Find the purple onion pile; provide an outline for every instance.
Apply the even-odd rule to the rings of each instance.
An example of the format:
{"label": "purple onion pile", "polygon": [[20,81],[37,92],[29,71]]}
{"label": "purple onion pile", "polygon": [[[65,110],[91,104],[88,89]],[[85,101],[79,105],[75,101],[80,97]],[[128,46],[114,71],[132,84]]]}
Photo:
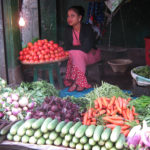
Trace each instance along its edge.
{"label": "purple onion pile", "polygon": [[37,118],[37,119],[42,117],[44,118],[51,117],[53,119],[57,119],[59,121],[65,121],[67,122],[72,121],[74,122],[81,121],[81,114],[79,112],[79,106],[76,104],[74,104],[68,100],[64,100],[58,97],[52,96],[50,97],[46,97],[44,101],[41,105],[41,106],[36,107],[31,113],[31,118]]}

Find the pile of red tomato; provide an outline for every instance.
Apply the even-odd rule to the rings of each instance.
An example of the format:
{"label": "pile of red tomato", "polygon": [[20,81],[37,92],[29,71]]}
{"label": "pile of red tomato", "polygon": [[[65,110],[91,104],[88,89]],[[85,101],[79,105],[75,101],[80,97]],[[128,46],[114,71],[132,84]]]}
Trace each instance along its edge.
{"label": "pile of red tomato", "polygon": [[68,52],[64,51],[65,50],[56,43],[55,44],[53,40],[49,41],[46,39],[42,39],[44,40],[40,40],[36,41],[33,45],[31,42],[28,43],[26,48],[25,48],[21,51],[20,52],[19,60],[23,62],[36,63],[47,62],[54,61],[58,61],[67,57],[68,57]]}

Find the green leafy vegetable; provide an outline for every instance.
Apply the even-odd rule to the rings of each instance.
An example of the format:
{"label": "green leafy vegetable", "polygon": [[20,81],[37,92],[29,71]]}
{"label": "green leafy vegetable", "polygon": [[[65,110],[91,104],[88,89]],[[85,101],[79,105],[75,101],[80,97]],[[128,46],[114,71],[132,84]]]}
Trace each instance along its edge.
{"label": "green leafy vegetable", "polygon": [[150,80],[150,67],[148,66],[145,66],[141,67],[133,69],[134,70],[132,71],[138,75],[142,76],[146,78],[149,78]]}

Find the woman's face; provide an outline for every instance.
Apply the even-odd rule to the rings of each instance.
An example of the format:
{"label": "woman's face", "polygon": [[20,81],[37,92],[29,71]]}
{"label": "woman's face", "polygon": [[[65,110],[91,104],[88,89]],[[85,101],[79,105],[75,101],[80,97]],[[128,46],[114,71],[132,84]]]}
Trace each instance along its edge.
{"label": "woman's face", "polygon": [[71,9],[69,10],[68,11],[67,21],[70,26],[74,26],[81,22],[81,20],[82,16],[77,14],[74,10]]}

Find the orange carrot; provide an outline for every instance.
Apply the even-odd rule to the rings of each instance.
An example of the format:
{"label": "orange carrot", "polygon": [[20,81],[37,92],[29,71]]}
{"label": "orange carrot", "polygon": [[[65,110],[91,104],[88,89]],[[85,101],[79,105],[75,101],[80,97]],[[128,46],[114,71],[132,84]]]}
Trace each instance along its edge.
{"label": "orange carrot", "polygon": [[126,130],[130,128],[130,126],[128,125],[124,125],[120,128],[123,130]]}
{"label": "orange carrot", "polygon": [[132,121],[134,120],[133,112],[130,110],[129,111],[129,120]]}
{"label": "orange carrot", "polygon": [[114,120],[123,120],[123,117],[119,116],[112,116],[108,117]]}
{"label": "orange carrot", "polygon": [[92,109],[91,107],[88,111],[88,117],[91,118],[92,116]]}
{"label": "orange carrot", "polygon": [[128,107],[126,110],[126,114],[128,121],[130,117],[130,111]]}
{"label": "orange carrot", "polygon": [[120,106],[119,108],[119,104],[117,100],[115,102],[117,109],[119,112],[120,114],[122,112]]}
{"label": "orange carrot", "polygon": [[117,101],[118,99],[118,103],[121,110],[123,106],[123,102],[121,97],[118,97]]}
{"label": "orange carrot", "polygon": [[124,119],[128,119],[126,112],[126,110],[123,110],[122,114],[124,118]]}
{"label": "orange carrot", "polygon": [[102,110],[98,113],[101,115],[106,113],[106,110]]}
{"label": "orange carrot", "polygon": [[127,107],[126,99],[123,99],[123,109],[126,109]]}
{"label": "orange carrot", "polygon": [[115,120],[111,119],[108,117],[103,117],[103,120],[107,121],[113,124],[122,126],[123,124],[124,126],[124,121],[122,120]]}
{"label": "orange carrot", "polygon": [[87,124],[88,117],[88,113],[86,112],[84,115],[83,120],[83,124]]}
{"label": "orange carrot", "polygon": [[94,102],[95,106],[95,108],[98,108],[99,107],[98,100],[97,98]]}
{"label": "orange carrot", "polygon": [[102,103],[101,98],[98,98],[99,109],[102,109]]}
{"label": "orange carrot", "polygon": [[102,99],[101,99],[103,103],[103,104],[106,108],[108,104],[106,100],[106,97],[102,97]]}
{"label": "orange carrot", "polygon": [[108,106],[110,109],[112,107],[116,99],[116,97],[114,95],[111,99],[111,100]]}
{"label": "orange carrot", "polygon": [[109,109],[107,109],[107,115],[110,115],[111,113]]}
{"label": "orange carrot", "polygon": [[88,122],[84,125],[90,125],[91,123],[91,121],[89,120],[86,121]]}
{"label": "orange carrot", "polygon": [[112,112],[111,113],[112,117],[113,116],[117,114],[118,110],[116,109]]}

